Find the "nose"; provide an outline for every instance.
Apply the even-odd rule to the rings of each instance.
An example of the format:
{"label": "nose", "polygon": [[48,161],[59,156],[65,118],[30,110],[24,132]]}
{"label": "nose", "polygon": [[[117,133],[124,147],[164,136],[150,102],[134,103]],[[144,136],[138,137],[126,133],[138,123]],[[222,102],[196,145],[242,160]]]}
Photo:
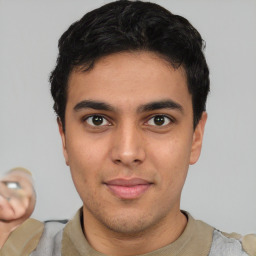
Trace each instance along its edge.
{"label": "nose", "polygon": [[113,162],[120,165],[124,165],[130,167],[136,166],[139,165],[144,162],[146,155],[144,146],[145,142],[142,135],[143,131],[139,131],[141,130],[133,124],[128,124],[130,125],[123,125],[117,128],[115,134],[113,134],[113,143],[111,151],[111,157]]}

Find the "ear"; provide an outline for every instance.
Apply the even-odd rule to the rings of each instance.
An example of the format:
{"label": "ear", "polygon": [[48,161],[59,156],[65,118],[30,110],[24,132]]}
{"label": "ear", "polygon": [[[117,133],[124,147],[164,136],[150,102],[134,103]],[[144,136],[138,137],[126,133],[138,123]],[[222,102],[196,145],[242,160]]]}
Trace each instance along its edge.
{"label": "ear", "polygon": [[68,155],[66,147],[66,138],[62,123],[59,117],[58,116],[57,120],[59,131],[61,137],[62,143],[63,153],[66,163],[66,165],[69,165]]}
{"label": "ear", "polygon": [[200,120],[196,127],[193,135],[193,139],[191,151],[190,158],[190,162],[189,162],[191,165],[196,163],[198,160],[201,152],[204,130],[207,118],[207,113],[205,112],[203,112]]}

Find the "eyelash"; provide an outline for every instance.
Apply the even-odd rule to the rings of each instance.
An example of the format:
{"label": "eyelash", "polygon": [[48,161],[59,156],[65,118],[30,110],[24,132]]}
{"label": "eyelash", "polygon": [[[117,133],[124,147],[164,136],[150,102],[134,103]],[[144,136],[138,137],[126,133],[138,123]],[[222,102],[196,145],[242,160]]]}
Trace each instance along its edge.
{"label": "eyelash", "polygon": [[[165,127],[171,124],[171,123],[175,123],[174,122],[173,118],[170,117],[166,115],[162,114],[157,114],[152,116],[148,119],[147,124],[150,126],[161,127]],[[163,126],[161,123],[160,125],[154,124],[149,124],[149,123],[152,119],[153,123],[157,117],[164,118],[164,122]],[[168,121],[167,125],[166,123],[166,118]]]}
{"label": "eyelash", "polygon": [[[110,126],[111,124],[111,122],[104,116],[99,114],[96,114],[88,116],[84,118],[83,117],[83,122],[85,122],[90,126],[96,128],[104,126]],[[95,117],[102,118],[103,122],[105,122],[108,124],[103,124],[103,125],[101,124],[99,125],[91,124],[87,121],[91,119],[89,118],[97,118]],[[92,120],[91,123],[93,122]]]}
{"label": "eyelash", "polygon": [[[172,118],[166,115],[162,114],[156,114],[152,116],[150,116],[150,118],[144,123],[148,126],[157,127],[165,127],[175,122],[176,121]],[[111,122],[103,115],[99,114],[93,114],[95,115],[91,115],[84,118],[83,119],[82,121],[87,123],[90,127],[97,128],[109,126],[111,126]],[[152,119],[154,123],[155,120],[154,119],[158,117],[163,118],[164,118],[164,125],[160,124],[161,125],[154,124],[150,124],[150,122]],[[89,124],[88,120],[89,120],[92,118],[97,118],[95,117],[102,119],[103,124],[96,125],[92,123],[93,121],[91,120]],[[168,123],[166,125],[166,119],[168,119]]]}

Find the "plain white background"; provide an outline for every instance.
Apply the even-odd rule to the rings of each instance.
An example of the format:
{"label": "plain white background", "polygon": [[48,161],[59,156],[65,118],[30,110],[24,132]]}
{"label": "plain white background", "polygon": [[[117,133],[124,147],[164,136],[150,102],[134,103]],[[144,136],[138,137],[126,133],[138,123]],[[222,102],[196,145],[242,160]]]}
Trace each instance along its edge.
{"label": "plain white background", "polygon": [[[196,218],[201,219],[222,230],[230,232],[250,233],[256,230],[256,124],[256,0],[229,0],[223,1],[191,0],[156,1],[170,10],[187,18],[199,31],[206,42],[206,57],[211,71],[211,92],[207,103],[208,120],[201,159],[196,165],[191,167],[183,193],[182,208],[187,210]],[[0,132],[0,172],[2,173],[16,166],[23,166],[33,172],[37,193],[37,204],[33,217],[43,220],[48,219],[70,218],[81,204],[73,185],[68,168],[65,164],[62,154],[61,143],[56,124],[56,117],[52,109],[53,102],[50,95],[48,77],[55,64],[57,53],[57,40],[70,24],[80,18],[88,11],[110,1],[62,0],[49,1],[29,0],[0,0]]]}

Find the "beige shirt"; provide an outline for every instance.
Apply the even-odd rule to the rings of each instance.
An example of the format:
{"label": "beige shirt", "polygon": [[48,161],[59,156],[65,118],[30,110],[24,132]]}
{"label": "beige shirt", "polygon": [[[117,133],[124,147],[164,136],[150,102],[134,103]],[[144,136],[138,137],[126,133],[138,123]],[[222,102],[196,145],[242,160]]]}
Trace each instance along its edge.
{"label": "beige shirt", "polygon": [[[212,241],[213,228],[203,222],[194,220],[192,216],[188,214],[188,222],[186,227],[184,231],[180,237],[176,241],[169,245],[152,252],[143,255],[147,256],[154,256],[156,255],[161,256],[174,255],[172,256],[180,255],[185,256],[189,255],[206,256],[209,254],[210,249]],[[81,216],[78,212],[74,219],[67,224],[65,228],[63,233],[62,254],[64,256],[76,255],[81,256],[87,255],[98,256],[104,256],[104,254],[98,252],[93,249],[88,243],[85,237],[81,228],[80,220]]]}
{"label": "beige shirt", "polygon": [[[43,255],[41,256],[54,255],[71,256],[83,256],[87,255],[94,256],[105,256],[105,255],[93,249],[87,241],[83,233],[81,225],[82,212],[80,209],[73,219],[69,221],[66,225],[61,226],[60,231],[56,231],[55,241],[59,239],[59,252],[56,252],[56,248],[54,249],[54,253],[48,252],[40,252],[36,249],[38,242],[44,231],[44,224],[38,221],[31,219],[28,220],[15,230],[10,236],[0,252],[0,256],[17,256],[30,255],[31,251],[36,250],[32,255]],[[191,215],[187,214],[188,218],[188,223],[183,233],[176,241],[166,246],[142,256],[165,256],[169,255],[176,256],[207,256],[212,254],[212,244],[214,231],[218,235],[219,231],[214,230],[214,228],[203,222],[194,219]],[[227,244],[229,244],[232,238],[237,243],[240,238],[243,245],[243,249],[247,250],[244,255],[256,256],[256,237],[252,236],[245,236],[243,240],[241,236],[234,234],[230,235],[223,233],[220,234],[227,239]],[[43,244],[44,247],[50,247],[46,244]],[[61,238],[56,239],[56,236]]]}

